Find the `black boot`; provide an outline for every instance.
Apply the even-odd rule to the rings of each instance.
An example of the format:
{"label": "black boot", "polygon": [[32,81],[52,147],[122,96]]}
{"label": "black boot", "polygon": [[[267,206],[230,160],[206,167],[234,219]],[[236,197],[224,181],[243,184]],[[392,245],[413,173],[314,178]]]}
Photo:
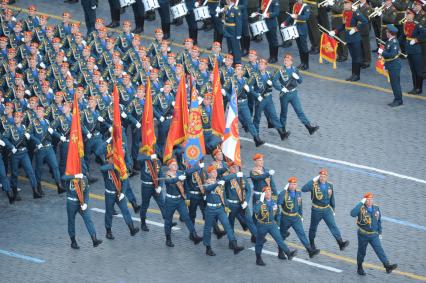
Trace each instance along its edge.
{"label": "black boot", "polygon": [[98,181],[98,179],[89,175],[87,177],[89,184],[92,184]]}
{"label": "black boot", "polygon": [[363,268],[362,263],[358,263],[357,268],[357,273],[362,276],[365,276],[366,274]]}
{"label": "black boot", "polygon": [[76,241],[75,236],[69,238],[71,238],[71,248],[75,249],[79,249],[80,247],[78,245]]}
{"label": "black boot", "polygon": [[14,201],[20,201],[22,200],[18,193],[17,187],[12,187],[12,190]]}
{"label": "black boot", "polygon": [[278,47],[273,46],[272,48],[271,46],[269,47],[270,51],[270,58],[268,59],[268,63],[275,63],[279,60],[277,60],[278,52]]}
{"label": "black boot", "polygon": [[193,44],[196,45],[198,44],[198,30],[195,28],[196,29],[192,28],[190,29],[189,30],[189,37],[193,39]]}
{"label": "black boot", "polygon": [[32,189],[33,193],[33,197],[34,199],[41,198],[42,198],[42,195],[38,192],[36,188],[33,187]]}
{"label": "black boot", "polygon": [[308,70],[309,68],[309,53],[307,52],[308,53],[304,53],[304,62],[305,68],[301,70]]}
{"label": "black boot", "polygon": [[288,132],[284,129],[286,128],[281,128],[283,129],[277,129],[278,132],[280,136],[281,140],[283,140],[288,139],[288,138],[290,134],[289,130]]}
{"label": "black boot", "polygon": [[174,245],[171,240],[171,236],[170,235],[166,235],[166,245],[169,247],[174,247]]}
{"label": "black boot", "polygon": [[150,230],[149,229],[146,224],[146,220],[145,219],[141,219],[141,230],[146,232]]}
{"label": "black boot", "polygon": [[397,264],[391,264],[387,263],[389,264],[384,264],[385,270],[386,268],[386,273],[390,274],[388,273],[390,273],[397,268]]}
{"label": "black boot", "polygon": [[420,75],[417,79],[418,86],[417,90],[418,88],[418,93],[416,94],[422,94],[423,84],[423,77],[421,76]]}
{"label": "black boot", "polygon": [[262,140],[261,140],[259,136],[255,136],[257,137],[254,137],[255,146],[258,147],[264,144],[265,142]]}
{"label": "black boot", "polygon": [[319,53],[319,47],[317,46],[312,46],[310,52],[308,52],[312,55],[320,54]]}
{"label": "black boot", "polygon": [[9,203],[12,204],[13,204],[15,200],[14,197],[13,191],[9,191],[8,193],[7,191],[7,196],[9,200]]}
{"label": "black boot", "polygon": [[256,265],[263,266],[265,266],[266,265],[263,260],[261,256],[261,255],[256,254]]}
{"label": "black boot", "polygon": [[170,23],[162,25],[163,35],[164,33],[163,39],[169,39],[170,37]]}
{"label": "black boot", "polygon": [[[144,28],[142,26],[138,25],[135,27],[136,28],[132,30],[132,33],[137,34],[143,33],[144,32]],[[138,167],[139,165],[138,166],[136,162],[133,168],[134,170],[139,171],[138,168],[140,169],[140,167]]]}
{"label": "black boot", "polygon": [[313,126],[310,124],[308,124],[304,126],[307,128],[307,129],[310,135],[313,135],[319,128],[319,126]]}
{"label": "black boot", "polygon": [[141,206],[137,204],[136,200],[133,200],[131,203],[132,206],[135,213],[139,213],[139,212],[141,208]]}
{"label": "black boot", "polygon": [[223,38],[223,34],[222,33],[218,33],[217,36],[217,41],[222,44]]}
{"label": "black boot", "polygon": [[213,227],[213,232],[217,237],[217,239],[221,239],[225,234],[226,236],[226,232],[221,230],[218,225],[217,222]]}
{"label": "black boot", "polygon": [[299,50],[300,63],[297,67],[297,69],[302,69],[304,66],[304,53],[300,51]]}
{"label": "black boot", "polygon": [[237,245],[237,241],[236,240],[232,240],[234,241],[231,241],[232,248],[234,251],[234,255],[238,254],[240,251],[244,250],[244,247],[240,246]]}
{"label": "black boot", "polygon": [[361,64],[352,62],[352,74],[348,79],[347,77],[346,81],[359,81],[360,79],[360,65]]}
{"label": "black boot", "polygon": [[96,234],[92,236],[91,236],[93,244],[94,248],[95,247],[99,246],[102,242],[102,240],[97,239]]}
{"label": "black boot", "polygon": [[340,240],[337,240],[337,242],[341,251],[342,251],[349,245],[349,241],[348,240],[344,241],[342,239],[338,239]]}
{"label": "black boot", "polygon": [[194,232],[190,234],[189,239],[194,242],[195,245],[199,244],[202,240],[202,237],[198,236],[196,232],[194,230]]}
{"label": "black boot", "polygon": [[310,237],[309,242],[310,240],[310,245],[312,249],[316,249],[315,243],[314,239],[311,239]]}
{"label": "black boot", "polygon": [[183,24],[183,18],[180,17],[180,18],[175,19],[174,18],[173,23],[175,26],[179,26]]}
{"label": "black boot", "polygon": [[106,228],[106,238],[112,240],[114,240],[115,239],[113,235],[112,234],[111,228]]}
{"label": "black boot", "polygon": [[312,247],[308,247],[307,250],[308,253],[310,258],[312,258],[320,253],[320,250],[318,249],[313,249]]}
{"label": "black boot", "polygon": [[206,246],[206,255],[210,256],[214,256],[216,255],[212,249],[211,250],[211,246]]}
{"label": "black boot", "polygon": [[278,258],[282,260],[286,260],[287,259],[284,252],[281,248],[278,248]]}
{"label": "black boot", "polygon": [[42,196],[46,195],[45,194],[42,189],[41,184],[42,183],[38,183],[37,186],[37,192]]}
{"label": "black boot", "polygon": [[61,183],[59,182],[56,183],[57,187],[57,190],[58,194],[62,194],[63,193],[67,191],[63,188]]}
{"label": "black boot", "polygon": [[109,24],[105,26],[108,28],[116,28],[120,26],[120,23],[118,22],[113,21]]}
{"label": "black boot", "polygon": [[140,230],[138,229],[140,228],[135,227],[137,228],[134,227],[133,221],[132,223],[128,225],[131,237],[132,236],[136,235]]}
{"label": "black boot", "polygon": [[156,15],[154,10],[153,10],[146,12],[146,19],[149,21],[154,21],[156,19]]}
{"label": "black boot", "polygon": [[288,260],[292,260],[293,257],[297,254],[297,250],[292,250],[294,251],[291,251],[287,253],[286,254]]}

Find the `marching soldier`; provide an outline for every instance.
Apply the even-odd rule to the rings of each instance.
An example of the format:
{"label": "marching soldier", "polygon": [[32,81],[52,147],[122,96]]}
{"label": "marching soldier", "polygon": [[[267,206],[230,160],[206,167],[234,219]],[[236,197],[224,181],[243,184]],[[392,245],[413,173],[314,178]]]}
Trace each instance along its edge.
{"label": "marching soldier", "polygon": [[62,177],[65,173],[68,149],[69,139],[69,135],[71,127],[72,116],[71,112],[72,106],[72,102],[65,102],[63,105],[63,112],[58,118],[54,124],[57,127],[53,128],[54,132],[53,135],[60,139],[59,151],[59,171]]}
{"label": "marching soldier", "polygon": [[279,215],[280,232],[284,241],[287,237],[288,231],[289,228],[293,228],[297,236],[307,251],[310,258],[312,258],[320,253],[320,250],[312,248],[309,243],[303,228],[303,216],[302,195],[301,191],[297,187],[297,177],[290,177],[287,184],[282,192],[278,196],[277,204],[280,206],[282,214]]}
{"label": "marching soldier", "polygon": [[288,108],[288,104],[291,104],[297,115],[300,121],[304,124],[308,131],[310,135],[314,134],[319,128],[319,126],[312,126],[310,122],[304,113],[300,102],[298,97],[297,90],[297,85],[302,83],[302,79],[299,74],[298,70],[293,65],[293,58],[290,54],[286,54],[283,59],[284,65],[281,69],[277,70],[273,78],[273,85],[276,90],[280,91],[281,114],[280,115],[281,125],[282,123],[283,138],[289,138],[290,132],[286,130],[286,125]]}
{"label": "marching soldier", "polygon": [[221,141],[219,137],[212,132],[211,124],[212,114],[212,102],[213,98],[212,93],[205,93],[203,99],[201,107],[201,112],[203,131],[204,138],[206,150],[207,154],[213,152],[214,154],[214,149],[219,145]]}
{"label": "marching soldier", "polygon": [[350,215],[357,218],[358,232],[357,231],[358,238],[358,242],[357,263],[358,267],[357,272],[360,275],[366,275],[362,265],[365,257],[368,244],[372,246],[376,254],[382,262],[387,273],[390,273],[397,268],[397,264],[390,264],[382,247],[381,241],[382,237],[381,212],[379,206],[373,204],[373,193],[366,193],[361,201],[351,210]]}
{"label": "marching soldier", "polygon": [[261,256],[265,236],[269,233],[273,238],[278,245],[279,249],[278,258],[283,260],[287,259],[290,260],[297,254],[297,250],[290,250],[283,240],[278,229],[278,226],[275,222],[275,217],[279,212],[279,208],[275,200],[273,200],[272,195],[271,189],[269,186],[265,186],[262,190],[259,200],[255,202],[254,211],[257,222],[257,233],[255,250],[256,256],[256,264],[260,266],[264,266],[265,264]]}
{"label": "marching soldier", "polygon": [[166,81],[164,85],[163,92],[159,92],[155,103],[154,104],[154,117],[159,121],[158,128],[158,137],[157,144],[159,151],[162,156],[168,133],[171,124],[171,120],[173,117],[174,102],[174,98],[171,92],[171,86],[170,82]]}
{"label": "marching soldier", "polygon": [[[15,200],[14,194],[10,187],[9,177],[7,175],[4,163],[3,158],[0,158],[0,181],[2,186],[2,190],[6,193],[10,204],[13,204]],[[1,134],[0,136],[0,154],[3,156],[7,154],[6,151],[5,147],[6,145],[5,141],[3,141]]]}
{"label": "marching soldier", "polygon": [[311,220],[309,231],[309,238],[310,244],[313,249],[316,249],[315,240],[318,224],[323,220],[324,220],[337,242],[341,251],[342,251],[349,245],[349,241],[343,241],[341,234],[335,222],[334,213],[335,215],[335,206],[334,189],[332,184],[328,182],[328,174],[327,170],[323,169],[319,171],[319,176],[315,177],[304,185],[301,190],[303,192],[310,192],[312,201]]}
{"label": "marching soldier", "polygon": [[224,30],[223,34],[227,41],[228,49],[234,58],[234,64],[241,64],[241,53],[239,41],[242,36],[242,31],[241,12],[235,4],[235,0],[227,0],[227,6],[224,11],[225,15]]}

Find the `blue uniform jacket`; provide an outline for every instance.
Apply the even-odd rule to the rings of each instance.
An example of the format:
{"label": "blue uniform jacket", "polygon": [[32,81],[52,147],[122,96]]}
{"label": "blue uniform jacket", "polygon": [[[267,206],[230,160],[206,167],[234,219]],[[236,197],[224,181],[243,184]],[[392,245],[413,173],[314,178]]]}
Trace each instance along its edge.
{"label": "blue uniform jacket", "polygon": [[357,217],[357,224],[360,229],[360,231],[364,233],[367,232],[367,234],[374,233],[382,234],[381,217],[381,212],[379,207],[375,205],[372,206],[370,210],[363,204],[360,202],[351,210],[350,215],[353,217]]}
{"label": "blue uniform jacket", "polygon": [[311,180],[305,184],[300,191],[305,192],[311,192],[311,196],[313,207],[317,206],[322,207],[326,207],[326,206],[330,205],[333,210],[335,210],[335,205],[333,185],[331,183],[327,182],[322,186],[319,180],[315,182]]}

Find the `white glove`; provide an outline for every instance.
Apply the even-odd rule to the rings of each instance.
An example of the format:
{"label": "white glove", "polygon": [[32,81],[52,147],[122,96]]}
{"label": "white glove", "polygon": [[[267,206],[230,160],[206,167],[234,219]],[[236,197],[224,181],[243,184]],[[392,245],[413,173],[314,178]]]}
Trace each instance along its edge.
{"label": "white glove", "polygon": [[356,31],[353,27],[349,32],[350,35],[353,35]]}
{"label": "white glove", "polygon": [[157,194],[160,194],[162,190],[161,186],[160,186],[155,189],[155,190]]}
{"label": "white glove", "polygon": [[[103,117],[101,116],[99,116],[97,120],[100,122],[104,122],[105,121]],[[124,118],[124,117],[123,116],[123,118]]]}
{"label": "white glove", "polygon": [[119,197],[119,201],[120,201],[124,198],[124,194],[122,193],[120,193]]}
{"label": "white glove", "polygon": [[301,219],[302,223],[304,219],[303,218],[302,216]]}
{"label": "white glove", "polygon": [[63,143],[64,142],[66,141],[66,137],[65,136],[61,136],[60,139]]}
{"label": "white glove", "polygon": [[91,9],[94,10],[96,9],[96,5],[94,6],[92,6]]}
{"label": "white glove", "polygon": [[217,6],[215,10],[215,11],[217,14],[220,13],[221,10],[219,6]]}
{"label": "white glove", "polygon": [[153,154],[150,156],[151,160],[156,159],[157,159],[157,155],[155,154]]}
{"label": "white glove", "polygon": [[26,133],[24,134],[27,140],[31,139],[30,138],[30,134],[28,133]]}
{"label": "white glove", "polygon": [[107,145],[108,144],[111,142],[112,138],[112,137],[113,136],[109,137],[106,141]]}
{"label": "white glove", "polygon": [[40,67],[43,69],[47,68],[46,67],[44,63],[42,63],[44,62],[40,63]]}
{"label": "white glove", "polygon": [[225,181],[224,180],[220,180],[219,182],[218,180],[218,184],[222,186],[225,185]]}
{"label": "white glove", "polygon": [[0,146],[4,147],[5,145],[4,141],[0,139]]}
{"label": "white glove", "polygon": [[14,155],[17,151],[18,150],[14,147],[12,150],[12,152]]}
{"label": "white glove", "polygon": [[284,191],[287,191],[289,186],[289,184],[288,182],[284,188]]}
{"label": "white glove", "polygon": [[44,146],[42,144],[38,144],[37,146],[37,150],[38,148],[39,150]]}
{"label": "white glove", "polygon": [[244,201],[241,206],[242,206],[242,209],[245,209],[248,205],[246,201]]}
{"label": "white glove", "polygon": [[379,238],[381,241],[383,238],[383,237],[380,233]]}
{"label": "white glove", "polygon": [[199,106],[203,101],[204,100],[200,95],[197,99],[198,101]]}
{"label": "white glove", "polygon": [[319,175],[315,177],[312,179],[315,183],[316,182],[319,180],[320,176]]}
{"label": "white glove", "polygon": [[195,8],[198,8],[199,7],[199,3],[197,2],[194,3]]}
{"label": "white glove", "polygon": [[257,100],[260,102],[263,100],[262,96],[258,96]]}
{"label": "white glove", "polygon": [[204,162],[200,163],[199,166],[200,168],[204,168],[205,166]]}
{"label": "white glove", "polygon": [[171,101],[173,102],[171,103],[174,108],[175,105],[175,101]]}
{"label": "white glove", "polygon": [[81,205],[81,210],[84,211],[87,209],[87,204],[83,203],[85,204]]}
{"label": "white glove", "polygon": [[238,178],[242,178],[243,176],[243,172],[237,172],[236,175]]}
{"label": "white glove", "polygon": [[265,194],[265,192],[262,192],[262,193],[259,200],[261,201],[259,202],[264,202]]}
{"label": "white glove", "polygon": [[382,54],[384,50],[380,48],[379,50],[378,48],[378,54],[382,55],[380,54]]}
{"label": "white glove", "polygon": [[246,85],[248,84],[244,85],[244,89],[248,92],[250,89],[248,85]]}
{"label": "white glove", "polygon": [[137,121],[136,126],[138,129],[141,128],[141,124],[138,122]]}
{"label": "white glove", "polygon": [[333,6],[335,4],[334,0],[328,0],[327,3],[328,6]]}
{"label": "white glove", "polygon": [[294,19],[296,19],[298,15],[296,14],[291,14],[291,17]]}
{"label": "white glove", "polygon": [[275,173],[276,172],[272,169],[270,170],[269,170],[268,174],[269,172],[269,175],[273,176]]}
{"label": "white glove", "polygon": [[273,84],[271,80],[267,80],[267,82],[268,86],[272,86],[272,84]]}
{"label": "white glove", "polygon": [[329,31],[328,34],[330,37],[334,37],[336,34],[337,33],[333,30],[331,31]]}
{"label": "white glove", "polygon": [[123,112],[121,113],[121,117],[125,119],[126,117],[127,119],[127,114]]}
{"label": "white glove", "polygon": [[226,91],[223,89],[221,89],[221,92],[223,96],[226,96]]}
{"label": "white glove", "polygon": [[411,45],[415,45],[416,44],[416,40],[414,39],[412,39],[409,44]]}
{"label": "white glove", "polygon": [[22,67],[23,67],[21,63],[20,63],[16,66],[20,69],[22,69]]}
{"label": "white glove", "polygon": [[160,88],[160,92],[163,92],[164,90],[164,88]]}
{"label": "white glove", "polygon": [[241,36],[237,36],[236,39],[239,40],[241,39]]}
{"label": "white glove", "polygon": [[86,135],[88,139],[91,139],[92,135],[93,134],[89,133]]}
{"label": "white glove", "polygon": [[365,204],[366,200],[366,198],[363,198],[361,201],[362,204]]}
{"label": "white glove", "polygon": [[83,178],[83,174],[81,173],[77,174],[73,177],[77,179],[82,179]]}
{"label": "white glove", "polygon": [[181,182],[182,181],[186,180],[186,176],[185,175],[182,175],[178,176],[178,178]]}
{"label": "white glove", "polygon": [[381,11],[378,11],[377,14],[378,17],[381,17],[382,13]]}
{"label": "white glove", "polygon": [[280,27],[283,28],[286,26],[284,22],[282,23],[281,23]]}
{"label": "white glove", "polygon": [[48,132],[51,134],[53,134],[53,130],[50,126],[48,129]]}
{"label": "white glove", "polygon": [[162,115],[159,120],[161,121],[159,122],[164,122],[165,120],[165,119]]}
{"label": "white glove", "polygon": [[356,11],[358,8],[358,6],[356,5],[352,5],[352,11]]}
{"label": "white glove", "polygon": [[301,78],[300,77],[297,73],[293,72],[292,75],[293,78],[297,80]]}
{"label": "white glove", "polygon": [[259,14],[255,12],[254,12],[252,13],[251,13],[250,17],[253,18],[257,16]]}
{"label": "white glove", "polygon": [[31,93],[28,89],[24,91],[24,93],[30,96],[31,94]]}
{"label": "white glove", "polygon": [[289,92],[289,91],[286,87],[282,87],[281,91],[285,93]]}

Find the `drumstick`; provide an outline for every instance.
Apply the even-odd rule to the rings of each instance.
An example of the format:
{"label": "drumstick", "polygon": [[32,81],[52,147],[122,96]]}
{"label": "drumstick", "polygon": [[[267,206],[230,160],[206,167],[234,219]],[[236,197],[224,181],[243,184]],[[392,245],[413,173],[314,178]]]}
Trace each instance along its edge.
{"label": "drumstick", "polygon": [[205,6],[207,4],[208,0],[205,0],[202,5],[203,6]]}
{"label": "drumstick", "polygon": [[262,15],[264,18],[266,14],[269,9],[270,6],[272,2],[272,0],[270,0],[268,3],[267,8],[266,6],[264,13],[263,11]]}

